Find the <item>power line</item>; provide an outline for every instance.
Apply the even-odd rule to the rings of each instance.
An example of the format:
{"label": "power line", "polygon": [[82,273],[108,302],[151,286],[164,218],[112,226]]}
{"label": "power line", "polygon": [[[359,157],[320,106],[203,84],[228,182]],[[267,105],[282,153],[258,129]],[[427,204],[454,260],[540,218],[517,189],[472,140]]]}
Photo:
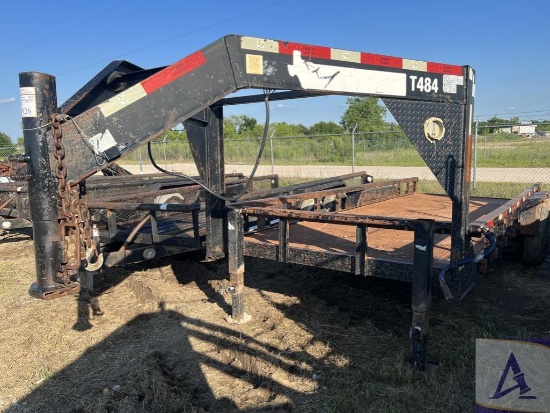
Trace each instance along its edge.
{"label": "power line", "polygon": [[114,57],[105,59],[63,72],[56,75],[59,76],[74,72],[86,68],[102,63],[110,61],[125,56],[136,53],[185,37],[219,26],[231,21],[236,20],[241,18],[280,4],[285,2],[288,0],[282,0],[277,2],[233,17],[201,28],[197,29],[191,31],[165,40],[124,53],[118,55]]}
{"label": "power line", "polygon": [[[288,0],[282,0],[263,7],[258,8],[242,14],[235,16],[201,28],[193,30],[188,32],[165,40],[124,53],[118,55],[114,57],[103,59],[102,60],[59,73],[55,75],[57,77],[94,66],[101,63],[109,62],[116,59],[161,45],[184,37],[222,25],[228,22],[236,20],[286,2]],[[0,89],[1,92],[14,89],[16,88],[10,87],[11,88]]]}
{"label": "power line", "polygon": [[130,3],[135,0],[127,0],[127,1],[89,18],[73,25],[54,33],[39,40],[29,43],[18,48],[0,55],[0,58],[13,54],[24,49],[45,41],[54,37],[58,35],[66,32],[74,28],[82,25],[88,22],[104,15],[125,5]]}
{"label": "power line", "polygon": [[515,115],[525,114],[530,115],[544,113],[549,113],[550,115],[550,109],[546,109],[548,110],[536,110],[528,111],[516,112],[498,113],[483,115],[477,115],[475,116],[476,118],[485,117],[489,118],[492,117],[504,116]]}

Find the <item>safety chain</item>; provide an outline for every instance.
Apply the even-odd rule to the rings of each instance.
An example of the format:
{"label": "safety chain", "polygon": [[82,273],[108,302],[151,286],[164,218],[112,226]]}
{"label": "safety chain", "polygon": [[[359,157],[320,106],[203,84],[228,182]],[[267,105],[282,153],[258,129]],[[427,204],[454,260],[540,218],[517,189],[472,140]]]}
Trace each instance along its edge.
{"label": "safety chain", "polygon": [[54,149],[53,154],[57,162],[56,167],[56,175],[58,182],[59,205],[62,213],[61,219],[62,230],[65,235],[64,242],[64,258],[62,264],[63,282],[68,283],[72,274],[77,273],[81,266],[83,258],[88,265],[92,257],[100,257],[92,237],[93,233],[90,223],[88,205],[88,197],[83,184],[77,184],[72,181],[67,181],[67,170],[64,162],[66,154],[63,140],[61,123],[59,114],[52,114],[51,119],[52,131],[54,139]]}

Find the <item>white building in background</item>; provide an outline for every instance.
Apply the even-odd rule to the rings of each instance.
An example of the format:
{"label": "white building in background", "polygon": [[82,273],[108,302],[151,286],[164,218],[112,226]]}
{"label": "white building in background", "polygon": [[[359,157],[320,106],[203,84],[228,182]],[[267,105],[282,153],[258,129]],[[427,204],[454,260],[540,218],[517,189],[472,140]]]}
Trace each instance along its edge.
{"label": "white building in background", "polygon": [[505,133],[511,133],[522,136],[523,137],[534,137],[536,134],[536,129],[537,125],[524,123],[526,124],[524,124],[516,125],[499,129],[500,132]]}

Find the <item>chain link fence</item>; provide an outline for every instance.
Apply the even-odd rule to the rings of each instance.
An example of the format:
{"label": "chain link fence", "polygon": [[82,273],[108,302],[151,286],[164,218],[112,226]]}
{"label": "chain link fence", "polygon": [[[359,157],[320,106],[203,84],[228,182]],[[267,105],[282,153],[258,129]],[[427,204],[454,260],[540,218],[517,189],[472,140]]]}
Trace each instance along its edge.
{"label": "chain link fence", "polygon": [[[374,132],[350,134],[288,137],[268,136],[257,175],[279,174],[282,184],[289,184],[365,170],[379,180],[418,177],[420,181],[420,190],[427,192],[444,192],[434,176],[403,132]],[[536,182],[543,182],[543,188],[550,188],[550,137],[536,135],[529,138],[516,135],[498,133],[474,136],[471,191],[473,195],[510,198]],[[195,176],[197,172],[188,143],[184,140],[164,140],[152,141],[151,149],[155,162],[165,169]],[[226,173],[238,172],[250,174],[261,146],[262,138],[228,139],[223,142],[226,162]],[[121,165],[133,173],[151,173],[155,171],[149,159],[146,147],[142,147],[120,161]],[[0,149],[0,156],[4,158],[21,150],[14,146]]]}
{"label": "chain link fence", "polygon": [[0,147],[0,160],[4,160],[5,159],[9,156],[14,154],[21,153],[23,152],[23,148],[16,145],[11,145],[13,146],[4,147]]}

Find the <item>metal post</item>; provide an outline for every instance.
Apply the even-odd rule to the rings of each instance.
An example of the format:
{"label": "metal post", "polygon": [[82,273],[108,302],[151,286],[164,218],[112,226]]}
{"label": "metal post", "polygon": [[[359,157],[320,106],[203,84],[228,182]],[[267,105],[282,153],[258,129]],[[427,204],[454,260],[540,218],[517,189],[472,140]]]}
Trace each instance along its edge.
{"label": "metal post", "polygon": [[[203,182],[213,193],[224,194],[225,190],[223,135],[223,106],[212,106],[196,114],[194,118],[189,119],[186,124],[189,144],[199,173]],[[226,227],[226,221],[225,200],[207,191],[205,195],[206,260],[213,261],[225,257]]]}
{"label": "metal post", "polygon": [[244,320],[245,315],[244,308],[244,221],[241,209],[228,208],[228,231],[227,235],[228,239],[228,268],[229,272],[232,298],[232,312],[231,316],[233,320],[240,321]]}
{"label": "metal post", "polygon": [[140,174],[143,174],[143,166],[142,157],[142,153],[141,146],[138,150],[139,164]]}
{"label": "metal post", "polygon": [[425,367],[427,354],[427,341],[429,330],[429,312],[431,305],[431,292],[433,268],[433,255],[435,222],[432,220],[417,220],[414,224],[414,245],[413,268],[412,291],[412,308],[413,314],[410,335],[413,341],[413,362],[416,367],[422,369]]}
{"label": "metal post", "polygon": [[53,141],[49,132],[50,115],[56,111],[57,103],[55,77],[46,74],[34,72],[25,72],[19,74],[22,116],[22,123],[25,151],[25,156],[28,161],[28,172],[30,176],[28,183],[28,189],[30,216],[32,221],[36,271],[36,282],[31,285],[29,292],[32,296],[45,299],[55,296],[72,289],[77,289],[78,284],[62,283],[60,276],[61,264],[63,257],[63,238],[62,229],[58,221],[58,207],[57,180],[50,165],[50,145]]}
{"label": "metal post", "polygon": [[475,122],[474,143],[474,153],[473,168],[472,183],[473,189],[475,192],[476,187],[477,169],[477,153],[478,133],[478,121]]}
{"label": "metal post", "polygon": [[352,131],[352,173],[356,172],[355,171],[355,132],[357,128],[358,124],[356,123]]}
{"label": "metal post", "polygon": [[274,161],[273,144],[273,139],[272,139],[275,132],[275,130],[274,130],[270,137],[270,144],[271,162],[271,174],[274,175]]}
{"label": "metal post", "polygon": [[163,148],[164,160],[165,170],[167,170],[168,169],[167,164],[166,147],[166,140],[168,135],[167,135],[163,138],[162,142]]}

